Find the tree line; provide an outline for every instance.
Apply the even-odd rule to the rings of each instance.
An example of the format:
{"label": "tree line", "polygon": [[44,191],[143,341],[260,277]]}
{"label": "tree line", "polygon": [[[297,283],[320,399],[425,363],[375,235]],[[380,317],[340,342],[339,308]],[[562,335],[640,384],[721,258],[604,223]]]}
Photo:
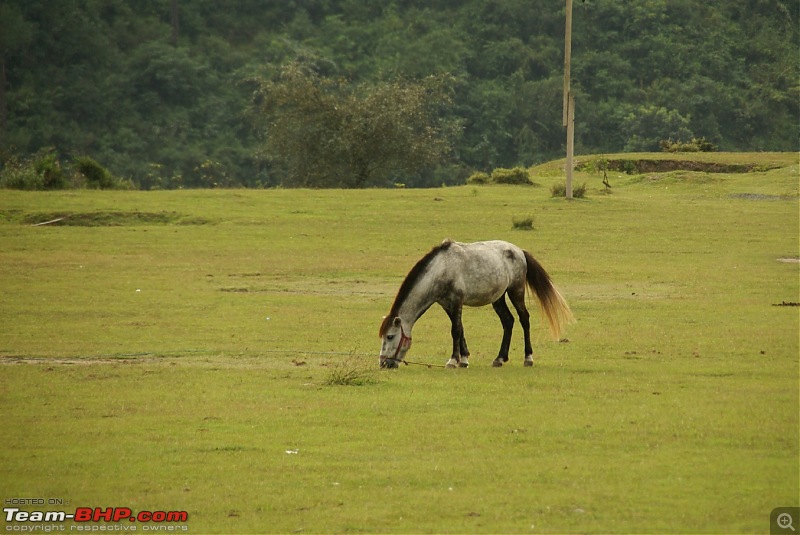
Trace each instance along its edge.
{"label": "tree line", "polygon": [[[371,187],[402,183],[417,186],[463,183],[472,172],[537,163],[563,155],[562,96],[565,3],[548,0],[300,0],[289,2],[241,0],[3,0],[0,9],[0,173],[54,153],[64,169],[77,169],[88,157],[128,184],[144,188],[251,186]],[[677,144],[701,137],[723,151],[799,150],[800,74],[797,61],[799,5],[795,0],[762,0],[587,0],[573,3],[572,88],[576,96],[576,153],[658,150],[666,139]]]}

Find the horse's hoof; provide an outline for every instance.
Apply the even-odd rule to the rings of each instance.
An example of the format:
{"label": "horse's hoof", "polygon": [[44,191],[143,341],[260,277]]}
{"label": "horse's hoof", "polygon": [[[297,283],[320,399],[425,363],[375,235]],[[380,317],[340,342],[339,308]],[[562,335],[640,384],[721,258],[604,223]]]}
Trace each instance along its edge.
{"label": "horse's hoof", "polygon": [[502,360],[496,359],[495,359],[492,364],[493,367],[502,367],[503,365],[503,364]]}
{"label": "horse's hoof", "polygon": [[524,366],[527,367],[532,367],[534,364],[533,360],[525,360],[524,362]]}
{"label": "horse's hoof", "polygon": [[467,368],[469,367],[469,363],[467,362],[463,362],[463,361],[459,363],[459,367],[463,368]]}
{"label": "horse's hoof", "polygon": [[451,359],[451,360],[447,362],[445,367],[448,368],[455,368],[459,365],[455,361]]}

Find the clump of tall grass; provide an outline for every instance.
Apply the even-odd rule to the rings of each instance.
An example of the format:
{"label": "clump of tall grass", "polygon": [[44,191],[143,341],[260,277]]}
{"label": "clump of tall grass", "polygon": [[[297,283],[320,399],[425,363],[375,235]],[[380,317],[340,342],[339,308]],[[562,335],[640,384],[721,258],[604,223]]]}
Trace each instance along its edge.
{"label": "clump of tall grass", "polygon": [[496,168],[489,174],[482,171],[478,171],[469,176],[467,180],[467,184],[472,185],[504,184],[507,185],[537,185],[531,181],[529,170],[522,167],[518,166],[513,168]]}
{"label": "clump of tall grass", "polygon": [[522,230],[529,231],[534,229],[534,220],[532,216],[524,216],[518,217],[514,216],[512,219],[512,228],[515,230]]}
{"label": "clump of tall grass", "polygon": [[354,352],[342,360],[337,362],[331,366],[325,385],[330,386],[363,386],[377,383],[376,374],[376,368],[368,366],[364,360],[358,358]]}
{"label": "clump of tall grass", "polygon": [[[551,197],[566,197],[566,185],[563,183],[555,183],[551,188]],[[584,198],[586,193],[587,188],[586,183],[579,186],[573,187],[573,198]]]}

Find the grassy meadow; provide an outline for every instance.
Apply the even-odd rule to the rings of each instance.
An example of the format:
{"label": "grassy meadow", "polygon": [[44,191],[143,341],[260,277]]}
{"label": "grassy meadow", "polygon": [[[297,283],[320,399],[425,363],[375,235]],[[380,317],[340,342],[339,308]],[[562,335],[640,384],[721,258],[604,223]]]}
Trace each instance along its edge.
{"label": "grassy meadow", "polygon": [[[576,183],[587,182],[587,198],[570,202],[550,197],[550,185],[563,180],[562,161],[531,169],[536,186],[472,186],[418,190],[277,190],[0,192],[0,498],[64,499],[67,507],[128,507],[135,511],[187,511],[190,533],[580,533],[766,533],[772,508],[799,504],[800,313],[800,263],[797,154],[697,154],[679,157],[758,164],[752,173],[709,173],[677,169],[633,175],[609,171],[610,192],[604,191],[601,172],[576,173]],[[472,356],[469,370],[407,365],[393,371],[377,370],[378,326],[413,262],[446,237],[462,241],[505,238],[532,252],[552,276],[578,317],[561,342],[551,341],[537,322],[534,332],[535,367],[524,369],[520,329],[515,330],[509,364],[492,368],[503,330],[491,307],[464,310],[464,324]],[[416,324],[408,360],[441,366],[449,355],[449,319],[435,306]],[[512,219],[533,219],[533,231],[515,230]]]}

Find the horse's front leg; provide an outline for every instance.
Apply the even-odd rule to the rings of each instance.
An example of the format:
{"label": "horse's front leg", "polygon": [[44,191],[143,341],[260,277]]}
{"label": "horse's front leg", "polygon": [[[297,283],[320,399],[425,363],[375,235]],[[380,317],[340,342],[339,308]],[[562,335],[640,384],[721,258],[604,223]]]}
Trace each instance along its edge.
{"label": "horse's front leg", "polygon": [[462,319],[462,305],[459,303],[444,307],[451,321],[452,352],[451,356],[446,365],[447,368],[464,367],[468,367],[468,361],[469,353],[464,335]]}
{"label": "horse's front leg", "polygon": [[459,366],[465,368],[469,366],[468,360],[470,355],[465,338],[464,333],[463,326],[463,322],[461,326],[460,351],[460,361]]}

